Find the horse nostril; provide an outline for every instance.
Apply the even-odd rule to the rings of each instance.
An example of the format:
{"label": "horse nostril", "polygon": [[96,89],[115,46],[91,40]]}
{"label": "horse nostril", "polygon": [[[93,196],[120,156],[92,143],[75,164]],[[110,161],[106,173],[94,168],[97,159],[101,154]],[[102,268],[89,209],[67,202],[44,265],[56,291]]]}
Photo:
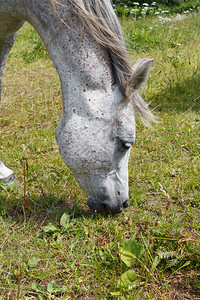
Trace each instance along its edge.
{"label": "horse nostril", "polygon": [[129,205],[129,203],[127,199],[123,204],[123,208],[126,209]]}

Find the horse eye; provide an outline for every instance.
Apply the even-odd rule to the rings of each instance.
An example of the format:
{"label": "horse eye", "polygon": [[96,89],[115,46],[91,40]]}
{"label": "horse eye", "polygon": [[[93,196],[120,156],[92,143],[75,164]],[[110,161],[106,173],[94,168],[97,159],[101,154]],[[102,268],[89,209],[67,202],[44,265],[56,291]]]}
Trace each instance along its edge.
{"label": "horse eye", "polygon": [[134,142],[127,142],[129,141],[125,142],[124,141],[123,145],[125,149],[128,149],[132,147],[133,143]]}
{"label": "horse eye", "polygon": [[132,147],[132,146],[134,142],[132,141],[128,141],[121,139],[120,138],[120,142],[121,146],[120,145],[121,148],[126,150]]}

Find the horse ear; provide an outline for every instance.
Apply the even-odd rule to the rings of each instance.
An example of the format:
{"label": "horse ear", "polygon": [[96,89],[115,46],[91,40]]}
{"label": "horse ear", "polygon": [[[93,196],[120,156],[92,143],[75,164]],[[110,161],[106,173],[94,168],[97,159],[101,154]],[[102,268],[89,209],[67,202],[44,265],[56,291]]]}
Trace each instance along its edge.
{"label": "horse ear", "polygon": [[143,58],[145,59],[140,60],[132,67],[133,73],[127,85],[128,92],[129,91],[133,92],[139,89],[144,85],[148,78],[151,66],[153,62],[153,59]]}

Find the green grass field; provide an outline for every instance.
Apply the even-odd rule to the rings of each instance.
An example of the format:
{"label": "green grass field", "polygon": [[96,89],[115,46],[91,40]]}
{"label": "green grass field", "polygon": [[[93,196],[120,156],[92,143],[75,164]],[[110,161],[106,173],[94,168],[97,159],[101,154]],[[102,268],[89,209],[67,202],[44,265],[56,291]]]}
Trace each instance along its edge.
{"label": "green grass field", "polygon": [[[200,14],[191,13],[185,18],[162,23],[156,17],[137,20],[123,18],[122,25],[131,51],[130,56],[134,62],[144,57],[154,58],[154,62],[148,82],[142,91],[144,98],[150,102],[161,122],[152,129],[146,129],[138,119],[136,142],[132,149],[129,165],[130,183],[130,207],[118,216],[107,216],[93,215],[86,206],[85,201],[87,196],[78,186],[72,174],[62,162],[55,139],[55,130],[62,111],[61,89],[58,76],[39,38],[33,29],[27,23],[20,31],[7,63],[3,82],[0,127],[1,142],[0,147],[2,161],[14,171],[21,184],[19,188],[12,187],[8,192],[3,185],[0,194],[0,299],[133,299],[165,300],[178,299],[200,299],[200,127]],[[29,200],[30,210],[25,207],[25,200]]]}

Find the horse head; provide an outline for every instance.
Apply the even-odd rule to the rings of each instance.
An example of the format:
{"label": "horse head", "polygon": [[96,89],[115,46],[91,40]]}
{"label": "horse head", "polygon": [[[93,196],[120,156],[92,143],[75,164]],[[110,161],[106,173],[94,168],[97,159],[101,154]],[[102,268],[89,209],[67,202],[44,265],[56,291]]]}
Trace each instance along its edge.
{"label": "horse head", "polygon": [[108,213],[115,214],[120,212],[130,204],[128,202],[129,198],[128,193],[129,189],[128,178],[128,161],[131,147],[135,140],[135,108],[133,104],[139,102],[143,101],[138,89],[144,84],[147,79],[153,59],[143,59],[137,63],[133,68],[133,73],[126,87],[128,94],[133,96],[129,101],[125,101],[116,84],[112,87],[113,95],[112,107],[101,108],[100,116],[94,113],[94,106],[93,113],[87,107],[86,111],[81,113],[74,110],[73,114],[69,117],[64,116],[58,125],[56,133],[57,140],[60,152],[65,163],[72,171],[79,185],[85,192],[89,194],[87,201],[88,206],[94,211],[102,213]]}

